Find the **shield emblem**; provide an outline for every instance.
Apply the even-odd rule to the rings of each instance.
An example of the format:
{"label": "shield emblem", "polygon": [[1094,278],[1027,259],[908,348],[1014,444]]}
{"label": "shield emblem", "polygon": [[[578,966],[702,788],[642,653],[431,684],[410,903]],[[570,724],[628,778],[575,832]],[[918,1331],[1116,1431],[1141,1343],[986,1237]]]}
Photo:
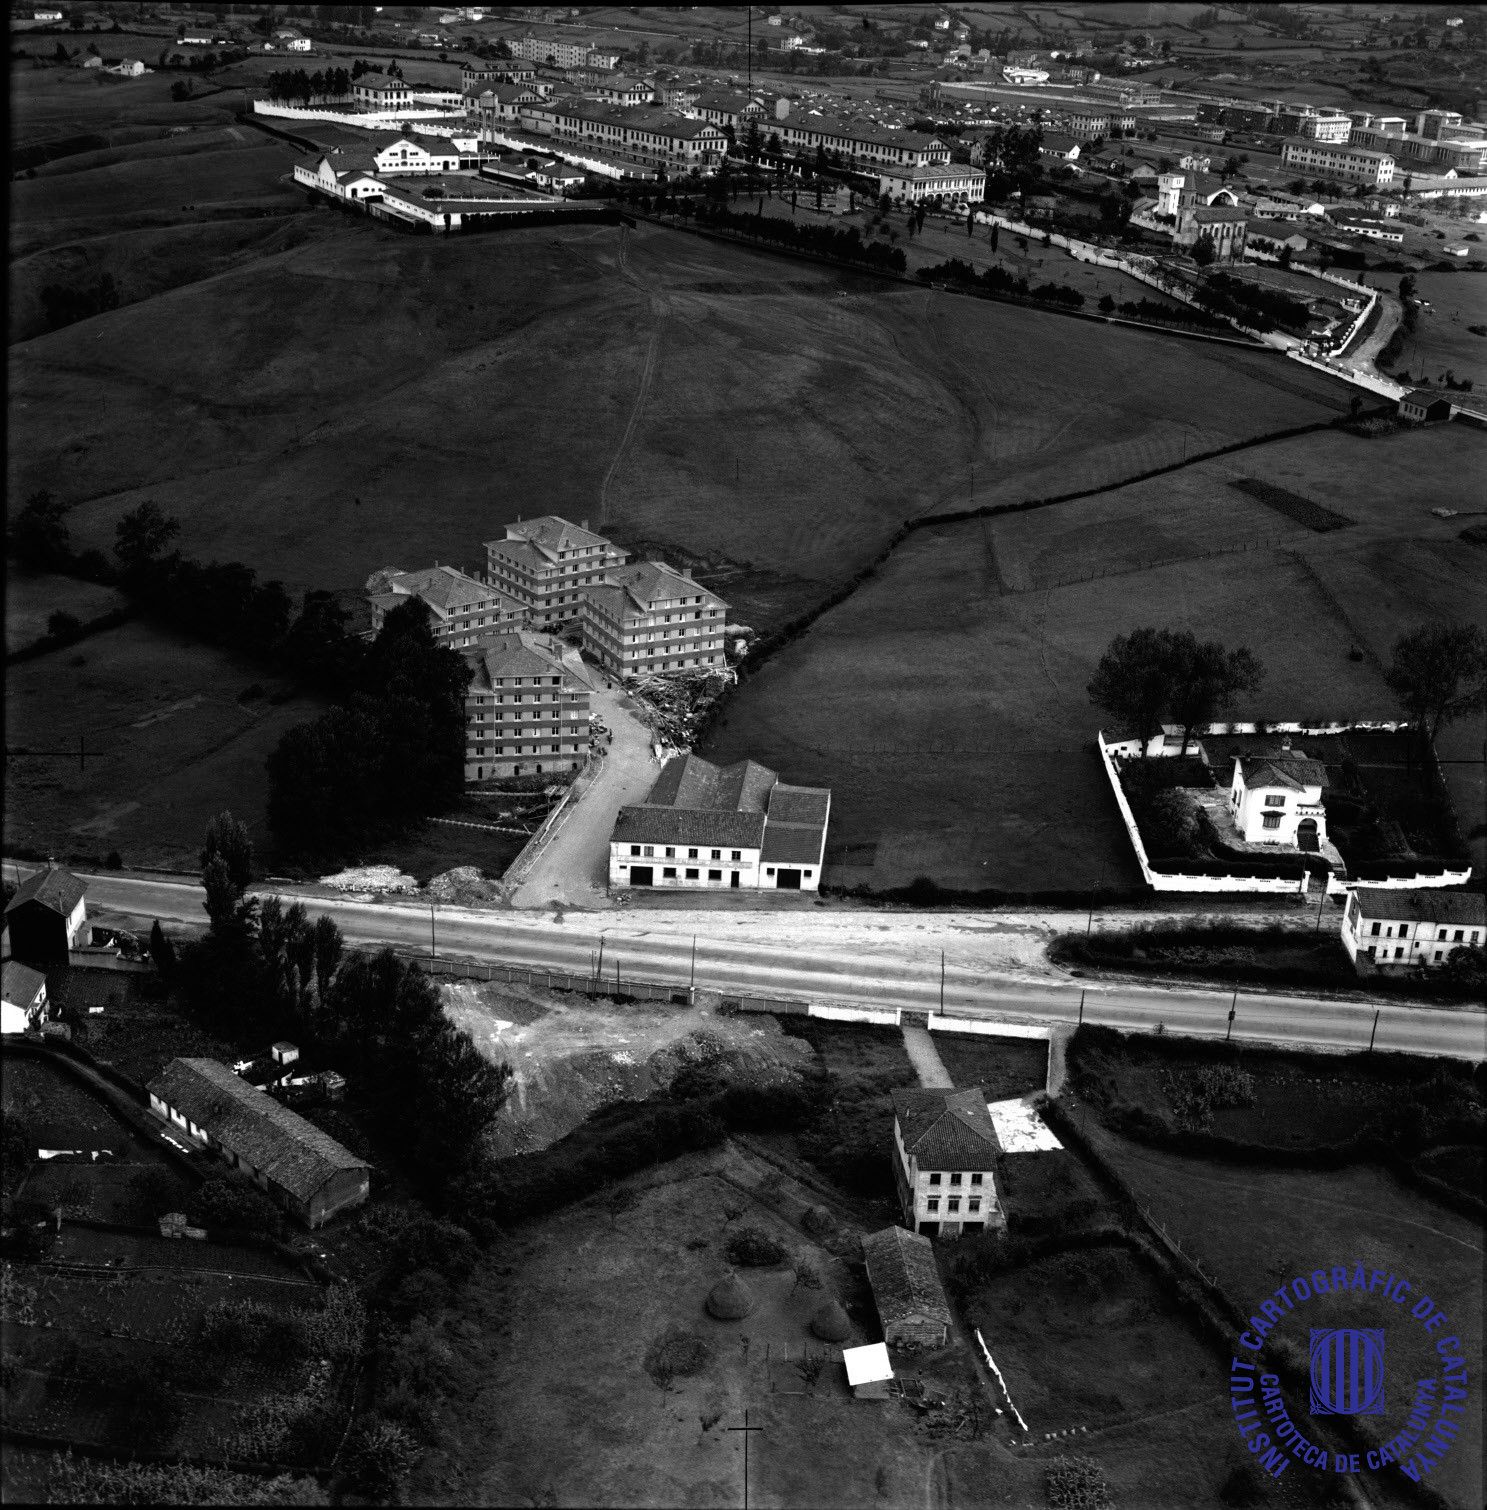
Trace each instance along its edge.
{"label": "shield emblem", "polygon": [[1312,1415],[1381,1415],[1385,1408],[1384,1333],[1383,1329],[1312,1329],[1310,1333],[1310,1407]]}

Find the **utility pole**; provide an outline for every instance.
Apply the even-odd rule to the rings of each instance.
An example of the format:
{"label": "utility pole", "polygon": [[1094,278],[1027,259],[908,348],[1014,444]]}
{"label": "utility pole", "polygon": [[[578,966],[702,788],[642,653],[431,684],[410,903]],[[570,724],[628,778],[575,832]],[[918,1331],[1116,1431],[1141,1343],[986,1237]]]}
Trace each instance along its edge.
{"label": "utility pole", "polygon": [[1322,916],[1328,891],[1327,881],[1323,880],[1317,915],[1315,932],[1319,933],[1321,928]]}
{"label": "utility pole", "polygon": [[1377,1027],[1379,1022],[1381,1009],[1376,1009],[1375,1015],[1371,1030],[1368,1048],[1369,1054],[1373,1051]]}
{"label": "utility pole", "polygon": [[1082,1026],[1085,1004],[1086,990],[1081,988],[1081,994],[1079,1008],[1078,1023]]}
{"label": "utility pole", "polygon": [[1228,1027],[1226,1033],[1226,1042],[1230,1039],[1237,1008],[1237,988],[1232,995],[1231,1006],[1228,1013]]}
{"label": "utility pole", "polygon": [[697,939],[694,934],[692,941],[691,966],[691,970],[689,986],[689,992],[695,992],[696,959],[697,957]]}
{"label": "utility pole", "polygon": [[433,961],[436,956],[436,933],[435,912],[436,906],[435,902],[430,900],[431,932],[430,960]]}
{"label": "utility pole", "polygon": [[940,1015],[944,1016],[945,1000],[945,989],[946,961],[945,952],[942,948],[941,955],[940,992]]}

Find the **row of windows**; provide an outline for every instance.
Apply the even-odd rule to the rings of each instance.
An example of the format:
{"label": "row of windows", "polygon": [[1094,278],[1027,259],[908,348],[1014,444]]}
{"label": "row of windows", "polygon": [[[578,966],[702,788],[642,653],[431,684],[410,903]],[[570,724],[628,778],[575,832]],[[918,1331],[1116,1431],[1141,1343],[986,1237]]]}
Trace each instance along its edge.
{"label": "row of windows", "polygon": [[[973,1213],[978,1213],[981,1208],[981,1198],[967,1198],[967,1211]],[[949,1197],[946,1202],[948,1211],[953,1213],[960,1210],[960,1197]],[[926,1200],[928,1212],[938,1212],[940,1205],[939,1197],[931,1197]]]}
{"label": "row of windows", "polygon": [[559,743],[552,743],[544,746],[539,744],[506,746],[482,745],[467,747],[467,759],[472,755],[483,757],[549,753],[562,753],[565,748],[570,752],[580,752],[581,746],[575,742],[565,746]]}
{"label": "row of windows", "polygon": [[[700,868],[684,867],[684,880],[700,880]],[[662,870],[662,879],[677,879],[677,866],[665,866]],[[723,874],[721,869],[708,869],[707,878],[709,882],[721,882]],[[813,878],[813,870],[806,869],[799,873],[808,881]],[[765,875],[773,877],[776,872],[775,867],[766,867]],[[737,871],[732,873],[735,885],[737,882]],[[622,864],[621,869],[627,869]]]}
{"label": "row of windows", "polygon": [[[632,844],[630,848],[631,857],[654,857],[655,847],[650,845],[643,846]],[[686,859],[697,860],[700,856],[699,848],[688,848]],[[666,846],[664,850],[664,858],[676,858],[676,846]],[[710,852],[709,858],[715,861],[722,860],[722,850],[714,848]],[[730,852],[730,858],[734,863],[741,861],[742,851],[735,849]]]}
{"label": "row of windows", "polygon": [[[1373,922],[1370,929],[1370,936],[1379,937],[1382,929],[1382,936],[1386,938],[1392,937],[1407,938],[1409,925],[1402,923],[1397,925],[1397,935],[1392,931],[1394,925]],[[1437,924],[1435,936],[1436,941],[1449,940],[1457,943],[1466,942],[1466,930],[1461,928],[1454,929],[1454,938],[1451,938],[1451,930]],[[1479,942],[1480,930],[1472,929],[1469,942],[1473,944]],[[1422,931],[1420,937],[1423,942],[1427,936]]]}
{"label": "row of windows", "polygon": [[[948,1181],[951,1186],[962,1185],[964,1175],[960,1172],[951,1172],[948,1177]],[[971,1172],[969,1176],[969,1183],[973,1186],[978,1186],[983,1183],[984,1175],[979,1172]],[[929,1174],[928,1181],[931,1186],[939,1186],[942,1182],[942,1175],[936,1172]]]}

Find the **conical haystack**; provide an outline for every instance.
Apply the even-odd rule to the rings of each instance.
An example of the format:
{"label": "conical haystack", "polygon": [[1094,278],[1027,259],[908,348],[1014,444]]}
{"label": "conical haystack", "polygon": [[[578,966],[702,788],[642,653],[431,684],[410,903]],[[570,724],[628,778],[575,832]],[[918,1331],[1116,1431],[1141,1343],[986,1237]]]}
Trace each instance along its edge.
{"label": "conical haystack", "polygon": [[731,1271],[712,1288],[706,1300],[706,1311],[716,1319],[727,1321],[741,1320],[753,1312],[757,1304],[756,1298],[739,1277]]}
{"label": "conical haystack", "polygon": [[852,1326],[840,1302],[834,1297],[824,1302],[815,1312],[810,1322],[810,1330],[816,1337],[831,1343],[843,1343],[852,1335]]}

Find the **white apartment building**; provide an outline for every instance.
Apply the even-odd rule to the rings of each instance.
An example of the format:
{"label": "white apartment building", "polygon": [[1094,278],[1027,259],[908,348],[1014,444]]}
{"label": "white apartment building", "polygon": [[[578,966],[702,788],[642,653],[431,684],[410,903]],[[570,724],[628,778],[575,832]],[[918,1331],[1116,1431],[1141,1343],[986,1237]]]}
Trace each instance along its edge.
{"label": "white apartment building", "polygon": [[536,63],[550,63],[559,68],[585,67],[612,71],[617,65],[620,57],[617,53],[596,51],[586,40],[573,41],[560,38],[541,38],[528,36],[520,39],[507,39],[513,57],[526,59]]}
{"label": "white apartment building", "polygon": [[1350,892],[1341,928],[1342,941],[1360,974],[1379,969],[1434,968],[1443,965],[1455,949],[1481,947],[1487,934],[1487,900],[1480,891],[1455,888],[1402,889],[1360,886]]}
{"label": "white apartment building", "polygon": [[606,573],[628,561],[627,553],[603,537],[588,531],[586,519],[578,527],[557,516],[544,516],[507,525],[505,539],[486,542],[487,576],[493,585],[529,609],[533,626],[550,625],[579,617],[586,590],[607,580]]}
{"label": "white apartment building", "polygon": [[579,769],[588,757],[591,746],[589,684],[577,652],[557,641],[526,631],[517,630],[481,640],[463,654],[473,676],[465,699],[466,724],[465,781],[474,782],[502,776],[545,774]]}
{"label": "white apartment building", "polygon": [[1331,145],[1319,143],[1287,141],[1282,148],[1282,162],[1285,167],[1330,178],[1378,186],[1392,183],[1397,165],[1393,156],[1354,145]]}
{"label": "white apartment building", "polygon": [[610,675],[623,679],[638,674],[725,666],[724,633],[727,603],[694,581],[689,568],[679,571],[660,561],[651,561],[610,568],[602,582],[585,588],[581,594],[584,649]]}
{"label": "white apartment building", "polygon": [[889,194],[897,203],[912,203],[937,197],[972,204],[984,202],[986,175],[982,169],[952,163],[939,166],[881,169],[878,174],[879,194]]}
{"label": "white apartment building", "polygon": [[830,808],[830,790],[785,785],[770,769],[748,759],[722,768],[689,753],[668,761],[643,803],[619,810],[610,845],[609,879],[611,887],[691,890],[750,889],[815,890],[819,887]]}
{"label": "white apartment building", "polygon": [[489,635],[514,629],[527,622],[529,611],[525,605],[486,582],[479,581],[450,566],[438,566],[411,572],[389,567],[372,574],[363,588],[372,612],[372,636],[379,632],[387,613],[409,599],[417,597],[428,608],[434,638],[455,648],[473,645]]}

